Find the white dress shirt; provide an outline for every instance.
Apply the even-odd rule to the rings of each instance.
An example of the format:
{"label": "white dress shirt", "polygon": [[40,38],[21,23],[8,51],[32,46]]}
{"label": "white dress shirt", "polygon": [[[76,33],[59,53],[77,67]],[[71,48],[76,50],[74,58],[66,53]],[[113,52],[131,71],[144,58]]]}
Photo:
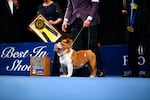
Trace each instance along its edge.
{"label": "white dress shirt", "polygon": [[13,14],[13,0],[7,0],[10,8],[11,14]]}

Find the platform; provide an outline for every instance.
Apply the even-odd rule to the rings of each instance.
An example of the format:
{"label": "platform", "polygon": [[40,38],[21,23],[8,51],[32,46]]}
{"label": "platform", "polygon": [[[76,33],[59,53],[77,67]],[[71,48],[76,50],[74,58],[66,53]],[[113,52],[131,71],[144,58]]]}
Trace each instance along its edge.
{"label": "platform", "polygon": [[39,76],[0,76],[0,100],[150,100],[150,94],[149,96],[150,90],[150,78],[127,78],[111,76],[104,77],[100,78],[98,77],[94,78],[84,77],[75,77],[67,78]]}

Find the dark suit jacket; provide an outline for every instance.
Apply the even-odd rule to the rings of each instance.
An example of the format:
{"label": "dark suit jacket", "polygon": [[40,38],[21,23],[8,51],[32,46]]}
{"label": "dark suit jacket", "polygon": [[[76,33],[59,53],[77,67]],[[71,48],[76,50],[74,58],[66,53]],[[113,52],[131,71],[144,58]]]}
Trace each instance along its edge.
{"label": "dark suit jacket", "polygon": [[7,0],[0,0],[0,41],[1,43],[8,42],[18,42],[19,36],[21,34],[24,34],[22,33],[21,33],[21,29],[20,20],[24,20],[22,19],[19,17],[18,18],[18,14],[16,10],[14,8],[14,15],[12,15],[8,4]]}
{"label": "dark suit jacket", "polygon": [[91,21],[91,25],[95,25],[100,23],[100,19],[98,9],[99,11],[99,2],[90,2],[93,0],[68,0],[67,9],[66,7],[65,19],[66,17],[69,21],[69,24],[72,24],[74,20],[75,20],[78,15],[79,15],[82,20],[84,21],[88,16],[92,16],[93,18],[92,23]]}

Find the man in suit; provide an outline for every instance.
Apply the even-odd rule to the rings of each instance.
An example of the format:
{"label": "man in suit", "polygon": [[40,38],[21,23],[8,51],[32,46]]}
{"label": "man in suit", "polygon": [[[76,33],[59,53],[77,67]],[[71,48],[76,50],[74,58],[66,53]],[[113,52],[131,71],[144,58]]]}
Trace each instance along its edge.
{"label": "man in suit", "polygon": [[145,22],[145,27],[144,31],[145,30],[143,38],[144,36],[143,40],[144,39],[145,52],[145,56],[147,68],[146,70],[145,77],[146,77],[150,78],[150,12],[149,14],[150,10],[149,0],[144,0],[140,1],[142,2],[144,9],[143,7],[145,16],[144,19],[145,17],[144,24]]}
{"label": "man in suit", "polygon": [[[73,40],[74,38],[73,49],[77,50],[86,49],[90,49],[95,52],[97,60],[97,67],[98,71],[97,75],[101,77],[105,76],[104,75],[104,71],[102,62],[101,53],[99,52],[97,35],[98,29],[98,24],[100,23],[99,8],[99,0],[68,0],[68,2],[65,14],[64,19],[62,26],[62,31],[66,32],[68,28],[68,26],[70,26],[72,35]],[[84,72],[80,73],[81,74]]]}
{"label": "man in suit", "polygon": [[124,5],[123,4],[123,8],[122,13],[128,16],[125,17],[130,17],[130,19],[128,23],[128,25],[131,24],[131,21],[134,21],[133,25],[134,31],[127,30],[129,31],[128,44],[128,65],[131,71],[131,74],[123,75],[125,77],[138,77],[140,76],[139,73],[140,69],[138,63],[139,52],[138,51],[138,47],[140,44],[144,46],[144,54],[146,61],[146,65],[147,67],[145,76],[141,76],[143,77],[150,77],[150,13],[150,9],[149,5],[148,0],[135,0],[134,3],[137,4],[137,9],[133,9],[136,10],[135,16],[134,18],[136,19],[132,19],[131,14],[131,10],[130,5],[131,7],[131,1],[129,0],[122,0]]}
{"label": "man in suit", "polygon": [[[140,21],[139,19],[137,19],[137,18],[139,18],[139,14],[138,14],[138,17],[137,17],[137,13],[139,13],[139,12],[137,12],[135,13],[135,10],[138,11],[139,9],[135,9],[135,10],[133,10],[136,16],[136,19],[131,19],[134,20],[135,23],[134,22],[132,26],[134,27],[134,31],[133,32],[130,32],[130,30],[129,31],[127,30],[127,32],[129,35],[128,35],[128,65],[131,70],[132,74],[129,74],[129,75],[128,74],[127,75],[125,74],[123,75],[124,77],[133,76],[133,77],[138,77],[140,75],[138,74],[139,73],[139,68],[138,68],[138,52],[137,52],[138,50],[137,50],[140,43],[140,39],[139,36],[140,36],[141,32],[139,32],[139,30],[135,29],[135,27],[137,27],[139,24],[137,24],[137,21],[139,20]],[[122,0],[122,4],[123,4],[123,10],[122,10],[122,14],[126,17],[126,20],[125,21],[127,21],[125,22],[126,24],[125,24],[125,30],[130,25],[130,16],[131,14],[130,13],[132,12],[130,10],[132,9],[130,8],[131,1],[130,0]],[[135,0],[135,3],[137,3],[137,0]]]}
{"label": "man in suit", "polygon": [[24,19],[22,18],[21,17],[20,8],[18,0],[0,0],[0,42],[3,43],[19,42],[21,40],[19,36],[19,35],[23,34],[22,31],[23,28],[22,27],[23,25],[21,24]]}

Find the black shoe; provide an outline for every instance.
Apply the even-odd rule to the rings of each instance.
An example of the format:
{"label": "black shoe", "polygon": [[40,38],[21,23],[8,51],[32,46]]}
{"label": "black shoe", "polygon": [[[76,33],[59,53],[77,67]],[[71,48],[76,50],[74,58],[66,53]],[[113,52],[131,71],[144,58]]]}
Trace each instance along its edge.
{"label": "black shoe", "polygon": [[150,71],[146,71],[144,78],[145,77],[146,78],[150,78]]}
{"label": "black shoe", "polygon": [[104,70],[101,70],[97,72],[97,76],[100,77],[105,77],[105,75]]}

